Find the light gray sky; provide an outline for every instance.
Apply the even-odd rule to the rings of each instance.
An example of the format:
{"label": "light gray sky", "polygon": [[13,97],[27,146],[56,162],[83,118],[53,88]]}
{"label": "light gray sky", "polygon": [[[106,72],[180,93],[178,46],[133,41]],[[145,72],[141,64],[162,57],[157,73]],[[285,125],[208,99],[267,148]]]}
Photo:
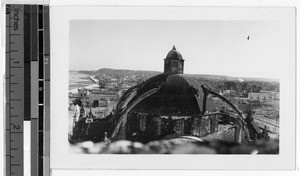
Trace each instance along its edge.
{"label": "light gray sky", "polygon": [[[112,20],[108,21],[104,20],[74,20],[70,22],[70,63],[70,70],[96,70],[102,68],[110,68],[123,69],[163,71],[163,60],[174,44],[185,60],[184,73],[191,74],[209,74],[248,77],[277,78],[278,68],[282,60],[281,56],[282,36],[282,31],[280,31],[280,24],[275,21],[156,21]],[[246,39],[250,36],[249,40]]]}

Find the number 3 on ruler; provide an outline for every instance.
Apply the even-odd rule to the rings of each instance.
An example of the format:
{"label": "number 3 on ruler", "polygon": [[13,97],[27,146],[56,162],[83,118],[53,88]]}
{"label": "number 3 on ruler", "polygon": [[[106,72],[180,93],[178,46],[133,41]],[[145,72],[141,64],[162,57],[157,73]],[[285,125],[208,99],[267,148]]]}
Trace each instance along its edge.
{"label": "number 3 on ruler", "polygon": [[46,56],[44,59],[44,64],[48,64],[48,58]]}
{"label": "number 3 on ruler", "polygon": [[18,125],[12,124],[14,129],[20,129],[20,126]]}

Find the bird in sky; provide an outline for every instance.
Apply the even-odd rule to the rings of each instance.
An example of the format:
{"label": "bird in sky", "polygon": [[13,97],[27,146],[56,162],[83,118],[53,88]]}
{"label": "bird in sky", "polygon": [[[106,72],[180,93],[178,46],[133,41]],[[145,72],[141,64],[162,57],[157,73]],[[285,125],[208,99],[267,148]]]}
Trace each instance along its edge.
{"label": "bird in sky", "polygon": [[248,36],[247,39],[248,41],[250,38],[250,36]]}

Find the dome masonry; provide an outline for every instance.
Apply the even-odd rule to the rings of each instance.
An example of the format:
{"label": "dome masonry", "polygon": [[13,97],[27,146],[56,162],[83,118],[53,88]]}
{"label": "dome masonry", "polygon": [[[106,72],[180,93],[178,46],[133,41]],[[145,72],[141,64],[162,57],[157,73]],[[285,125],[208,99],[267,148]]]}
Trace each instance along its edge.
{"label": "dome masonry", "polygon": [[[215,126],[217,122],[217,116],[211,116],[206,118],[206,122],[197,120],[201,117],[201,113],[213,113],[217,110],[212,97],[206,97],[202,87],[202,83],[194,79],[190,75],[180,74],[167,74],[163,73],[150,78],[144,82],[129,89],[120,98],[116,107],[114,124],[118,124],[113,129],[111,137],[112,141],[121,140],[127,140],[145,143],[159,139],[163,139],[170,135],[188,135],[195,134],[201,137],[214,132]],[[204,125],[208,124],[212,127],[206,128]]]}
{"label": "dome masonry", "polygon": [[164,60],[164,73],[171,74],[183,74],[184,60],[182,56],[179,51],[177,51],[175,46],[173,44],[173,46],[172,50],[168,52],[167,56]]}

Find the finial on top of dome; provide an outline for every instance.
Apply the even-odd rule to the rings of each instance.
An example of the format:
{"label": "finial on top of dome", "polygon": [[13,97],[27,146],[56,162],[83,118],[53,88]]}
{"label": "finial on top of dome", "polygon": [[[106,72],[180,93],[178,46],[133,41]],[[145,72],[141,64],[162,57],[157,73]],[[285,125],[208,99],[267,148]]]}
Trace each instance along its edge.
{"label": "finial on top of dome", "polygon": [[172,50],[176,50],[176,48],[174,44]]}

